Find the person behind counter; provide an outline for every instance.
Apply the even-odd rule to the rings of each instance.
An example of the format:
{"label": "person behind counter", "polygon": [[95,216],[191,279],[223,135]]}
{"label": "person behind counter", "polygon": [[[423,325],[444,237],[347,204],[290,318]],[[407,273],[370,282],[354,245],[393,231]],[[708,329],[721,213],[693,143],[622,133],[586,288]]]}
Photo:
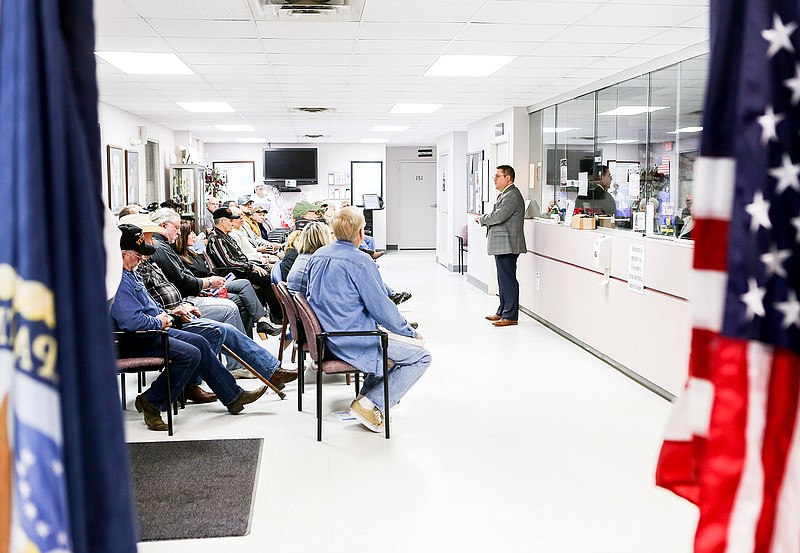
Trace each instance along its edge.
{"label": "person behind counter", "polygon": [[590,175],[590,180],[593,175],[600,175],[589,183],[587,194],[576,198],[575,209],[580,208],[586,211],[590,209],[596,214],[602,214],[616,216],[617,208],[615,199],[608,191],[611,185],[611,174],[607,165],[596,165]]}

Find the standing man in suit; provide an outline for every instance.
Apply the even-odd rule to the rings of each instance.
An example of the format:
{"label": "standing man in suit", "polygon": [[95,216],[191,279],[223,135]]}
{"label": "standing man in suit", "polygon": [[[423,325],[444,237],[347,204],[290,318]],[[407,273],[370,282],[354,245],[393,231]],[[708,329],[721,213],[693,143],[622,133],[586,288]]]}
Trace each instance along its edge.
{"label": "standing man in suit", "polygon": [[495,256],[499,289],[500,304],[495,315],[485,316],[497,327],[518,325],[519,299],[519,285],[516,275],[518,254],[527,252],[523,229],[525,205],[521,192],[514,186],[515,172],[510,165],[499,165],[494,178],[494,184],[499,193],[491,213],[475,219],[477,223],[487,227],[488,245],[488,254]]}

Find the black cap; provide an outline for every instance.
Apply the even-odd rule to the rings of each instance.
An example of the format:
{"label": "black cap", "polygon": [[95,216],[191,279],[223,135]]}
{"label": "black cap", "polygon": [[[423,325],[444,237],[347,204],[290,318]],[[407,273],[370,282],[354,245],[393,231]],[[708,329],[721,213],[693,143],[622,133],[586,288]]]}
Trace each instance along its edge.
{"label": "black cap", "polygon": [[145,242],[144,234],[141,228],[137,226],[128,224],[123,224],[118,227],[121,231],[120,246],[122,250],[129,250],[134,251],[142,255],[151,255],[155,253],[156,249],[155,247]]}
{"label": "black cap", "polygon": [[225,218],[232,219],[238,219],[242,216],[233,214],[232,210],[228,207],[221,207],[213,211],[212,218],[215,219]]}

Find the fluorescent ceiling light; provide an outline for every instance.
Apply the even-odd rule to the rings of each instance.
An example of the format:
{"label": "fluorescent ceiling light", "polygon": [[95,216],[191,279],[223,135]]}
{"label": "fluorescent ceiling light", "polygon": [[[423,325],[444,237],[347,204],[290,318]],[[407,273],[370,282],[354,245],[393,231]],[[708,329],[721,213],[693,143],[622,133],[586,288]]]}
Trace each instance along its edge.
{"label": "fluorescent ceiling light", "polygon": [[114,52],[95,52],[95,55],[127,74],[157,75],[191,75],[195,73],[179,59],[175,54],[169,53]]}
{"label": "fluorescent ceiling light", "polygon": [[487,77],[494,73],[514,60],[517,56],[481,55],[441,55],[430,67],[424,74],[424,76],[469,77]]}
{"label": "fluorescent ceiling light", "polygon": [[667,134],[691,133],[701,132],[704,128],[702,126],[697,126],[693,127],[686,127],[678,129],[674,131],[668,131]]}
{"label": "fluorescent ceiling light", "polygon": [[638,140],[634,139],[618,139],[614,140],[611,140],[602,142],[605,144],[629,144],[638,143]]}
{"label": "fluorescent ceiling light", "polygon": [[575,130],[580,130],[580,128],[568,127],[545,127],[544,129],[543,127],[543,132],[548,133],[558,133],[570,131]]}
{"label": "fluorescent ceiling light", "polygon": [[376,132],[401,132],[406,130],[410,128],[409,126],[402,126],[381,125],[372,127],[371,131]]}
{"label": "fluorescent ceiling light", "polygon": [[226,102],[177,102],[178,105],[187,111],[195,113],[212,113],[232,112],[236,111]]}
{"label": "fluorescent ceiling light", "polygon": [[253,132],[256,130],[250,125],[213,125],[219,130],[225,132]]}
{"label": "fluorescent ceiling light", "polygon": [[443,107],[443,104],[428,104],[406,103],[396,103],[389,111],[389,113],[396,114],[427,114],[432,113]]}
{"label": "fluorescent ceiling light", "polygon": [[389,142],[390,139],[386,138],[365,138],[360,140],[361,143],[385,143]]}
{"label": "fluorescent ceiling light", "polygon": [[619,106],[618,108],[600,113],[597,115],[624,116],[633,116],[665,109],[669,108],[666,106]]}
{"label": "fluorescent ceiling light", "polygon": [[237,138],[236,140],[241,143],[265,143],[268,141],[264,138],[254,138],[250,137],[252,138]]}

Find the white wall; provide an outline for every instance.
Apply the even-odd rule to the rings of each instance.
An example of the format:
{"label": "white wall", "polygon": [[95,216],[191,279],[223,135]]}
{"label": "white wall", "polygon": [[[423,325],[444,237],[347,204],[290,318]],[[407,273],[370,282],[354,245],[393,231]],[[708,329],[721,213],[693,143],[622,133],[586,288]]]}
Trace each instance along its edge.
{"label": "white wall", "polygon": [[174,134],[171,130],[104,103],[100,102],[98,106],[102,151],[103,195],[106,202],[108,201],[107,164],[106,146],[110,144],[125,149],[138,151],[140,164],[140,182],[139,197],[144,198],[146,177],[144,143],[137,146],[131,146],[131,138],[140,139],[140,127],[146,127],[146,137],[159,142],[159,151],[161,159],[161,184],[159,194],[159,201],[166,199],[166,183],[168,183],[168,167],[170,163],[174,163]]}
{"label": "white wall", "polygon": [[[414,214],[402,214],[399,209],[400,197],[400,161],[429,161],[434,164],[436,160],[436,148],[431,145],[425,146],[395,147],[386,147],[386,175],[384,199],[386,204],[386,219],[387,223],[386,234],[386,245],[397,247],[399,244],[401,224],[413,224]],[[420,158],[417,151],[421,148],[433,148],[433,158]]]}
{"label": "white wall", "polygon": [[[448,133],[437,140],[437,232],[437,262],[452,270],[457,270],[457,256],[455,236],[460,234],[463,226],[467,224],[468,218],[466,212],[466,170],[467,132]],[[444,177],[446,183],[445,190],[441,190],[441,180]]]}
{"label": "white wall", "polygon": [[[286,144],[270,143],[269,147],[281,148],[298,147],[316,147],[318,151],[318,165],[319,185],[303,186],[300,193],[282,193],[285,204],[292,205],[303,198],[312,201],[328,199],[328,189],[327,178],[329,172],[343,172],[350,173],[350,161],[384,161],[384,195],[387,191],[387,176],[386,147],[381,144]],[[263,176],[263,160],[262,151],[266,144],[234,144],[206,143],[203,164],[211,166],[213,162],[236,161],[254,161],[256,178]],[[373,213],[373,231],[377,249],[386,249],[386,209]],[[389,199],[385,198],[388,206]]]}

